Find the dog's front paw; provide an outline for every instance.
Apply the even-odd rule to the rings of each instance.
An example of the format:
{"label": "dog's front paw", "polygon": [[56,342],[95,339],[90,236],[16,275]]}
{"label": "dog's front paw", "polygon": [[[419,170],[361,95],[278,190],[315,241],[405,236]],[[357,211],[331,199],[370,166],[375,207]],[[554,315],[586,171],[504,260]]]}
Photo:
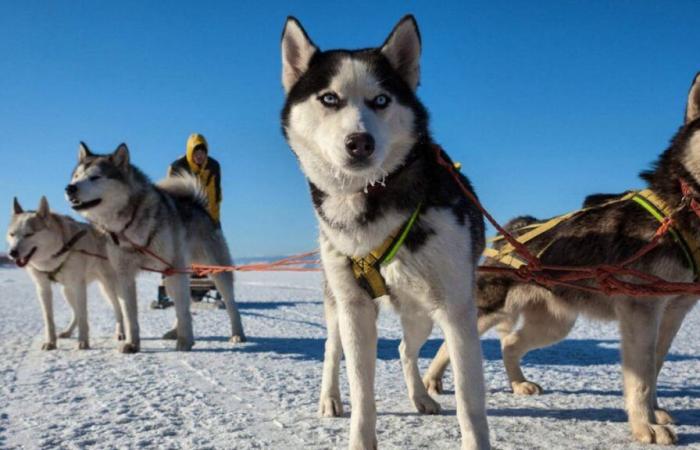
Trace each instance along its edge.
{"label": "dog's front paw", "polygon": [[439,414],[440,410],[440,405],[427,394],[422,396],[418,396],[412,399],[413,402],[418,412],[422,414],[426,414],[430,415]]}
{"label": "dog's front paw", "polygon": [[191,351],[194,344],[193,340],[189,340],[184,338],[177,337],[176,350],[179,351]]}
{"label": "dog's front paw", "polygon": [[64,339],[69,338],[70,338],[72,334],[72,330],[64,330],[58,334],[58,338]]}
{"label": "dog's front paw", "polygon": [[511,384],[514,394],[519,395],[539,395],[543,393],[543,389],[537,384],[529,381],[522,382],[512,382]]}
{"label": "dog's front paw", "polygon": [[426,388],[429,394],[438,395],[443,393],[443,386],[441,378],[430,378],[426,377],[423,381],[424,385]]}
{"label": "dog's front paw", "polygon": [[89,341],[85,340],[83,341],[79,341],[78,345],[78,349],[81,350],[85,350],[90,348]]}
{"label": "dog's front paw", "polygon": [[177,338],[177,331],[176,329],[172,329],[163,334],[162,339],[167,340],[176,340]]}
{"label": "dog's front paw", "polygon": [[637,426],[632,426],[632,431],[633,437],[636,441],[647,444],[672,445],[677,442],[677,436],[670,428],[664,425],[648,424],[641,424]]}
{"label": "dog's front paw", "polygon": [[41,349],[45,351],[55,350],[57,348],[55,342],[47,342],[42,345]]}
{"label": "dog's front paw", "polygon": [[343,413],[343,407],[342,402],[339,395],[325,395],[321,397],[319,404],[319,417],[326,418],[337,417],[341,417]]}
{"label": "dog's front paw", "polygon": [[245,336],[246,335],[241,334],[239,335],[233,335],[229,340],[230,343],[236,344],[241,343],[245,343],[247,340]]}
{"label": "dog's front paw", "polygon": [[124,343],[119,346],[119,351],[120,353],[129,354],[138,353],[140,350],[139,345],[134,343]]}
{"label": "dog's front paw", "polygon": [[676,423],[672,415],[665,409],[658,408],[654,411],[655,413],[656,423],[660,425],[667,425]]}

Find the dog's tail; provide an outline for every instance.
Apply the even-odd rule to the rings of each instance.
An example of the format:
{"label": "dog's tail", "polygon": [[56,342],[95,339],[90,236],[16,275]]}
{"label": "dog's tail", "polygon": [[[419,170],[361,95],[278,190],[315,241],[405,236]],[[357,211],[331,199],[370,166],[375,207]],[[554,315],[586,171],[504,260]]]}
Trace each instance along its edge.
{"label": "dog's tail", "polygon": [[186,172],[180,171],[159,181],[156,185],[160,189],[181,203],[189,203],[197,205],[207,210],[209,202],[206,192],[198,177]]}

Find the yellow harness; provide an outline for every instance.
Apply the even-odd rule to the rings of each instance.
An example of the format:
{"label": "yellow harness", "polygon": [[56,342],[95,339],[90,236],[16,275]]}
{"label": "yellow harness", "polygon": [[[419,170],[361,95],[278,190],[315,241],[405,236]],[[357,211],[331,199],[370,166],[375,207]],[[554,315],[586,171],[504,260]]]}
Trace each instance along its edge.
{"label": "yellow harness", "polygon": [[384,295],[388,295],[388,290],[385,280],[380,272],[380,266],[387,264],[393,259],[414,225],[420,213],[422,206],[420,202],[411,216],[405,224],[397,230],[388,236],[386,240],[379,246],[373,250],[365,257],[349,257],[355,277],[358,282],[370,295],[373,299]]}
{"label": "yellow harness", "polygon": [[[650,189],[643,190],[630,192],[617,199],[593,207],[585,208],[553,218],[543,223],[539,223],[522,227],[518,231],[529,230],[515,239],[519,242],[525,244],[555,227],[563,222],[572,218],[586,211],[603,206],[624,201],[633,201],[642,207],[661,223],[667,217],[671,217],[675,211]],[[681,249],[696,278],[700,272],[700,245],[693,235],[685,230],[671,227],[669,231],[673,239]],[[517,269],[527,263],[515,253],[514,248],[510,243],[506,243],[501,249],[495,249],[491,247],[486,248],[483,254],[486,257],[494,259],[503,264]],[[491,239],[491,243],[503,240],[503,236],[499,235]],[[547,250],[548,244],[537,254],[538,258]]]}

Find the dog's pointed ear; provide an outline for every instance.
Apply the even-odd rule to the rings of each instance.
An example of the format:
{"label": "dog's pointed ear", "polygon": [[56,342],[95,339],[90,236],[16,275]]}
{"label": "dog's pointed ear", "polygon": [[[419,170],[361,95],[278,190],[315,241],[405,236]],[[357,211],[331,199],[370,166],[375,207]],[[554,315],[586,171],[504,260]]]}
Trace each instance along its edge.
{"label": "dog's pointed ear", "polygon": [[47,198],[43,195],[40,200],[39,205],[37,209],[37,215],[42,218],[48,218],[50,211],[49,204]]}
{"label": "dog's pointed ear", "polygon": [[407,15],[400,20],[381,47],[380,51],[389,61],[393,67],[413,90],[417,88],[420,76],[421,39],[416,20],[412,15]]}
{"label": "dog's pointed ear", "polygon": [[13,200],[13,214],[15,214],[15,215],[23,213],[24,211],[17,198],[18,197],[14,197]]}
{"label": "dog's pointed ear", "polygon": [[695,77],[690,89],[688,96],[687,104],[686,108],[685,121],[686,124],[700,117],[700,72],[698,72]]}
{"label": "dog's pointed ear", "polygon": [[92,156],[93,156],[93,154],[89,149],[87,145],[82,140],[79,145],[79,151],[78,158],[79,162],[83,162],[87,157]]}
{"label": "dog's pointed ear", "polygon": [[130,165],[130,157],[128,148],[125,143],[121,143],[117,148],[110,156],[110,158],[117,167],[126,168]]}
{"label": "dog's pointed ear", "polygon": [[282,82],[285,92],[289,92],[293,86],[306,71],[313,55],[319,50],[310,39],[298,20],[290,15],[287,19],[282,36],[281,46],[282,62],[283,67],[282,74]]}

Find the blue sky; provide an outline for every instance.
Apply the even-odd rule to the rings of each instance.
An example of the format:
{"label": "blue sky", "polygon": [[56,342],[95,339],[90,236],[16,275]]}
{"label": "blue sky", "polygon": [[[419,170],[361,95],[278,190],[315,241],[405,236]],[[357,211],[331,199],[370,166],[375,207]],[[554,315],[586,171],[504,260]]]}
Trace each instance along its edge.
{"label": "blue sky", "polygon": [[163,176],[170,161],[183,154],[187,136],[193,131],[204,133],[222,167],[224,198],[221,220],[235,256],[279,255],[316,247],[316,226],[305,181],[279,130],[279,111],[284,100],[280,80],[279,39],[286,15],[296,15],[321,49],[379,46],[401,15],[415,13],[423,36],[422,84],[418,94],[431,111],[433,135],[464,168],[485,204],[500,221],[520,213],[548,216],[574,209],[587,193],[623,190],[640,186],[637,174],[661,152],[681,122],[688,86],[700,67],[698,3],[692,0],[667,2],[636,1],[440,2],[287,2],[176,2],[0,1],[0,170],[0,201],[10,212],[11,198],[17,194],[25,205],[34,207],[43,193],[56,211],[69,213],[62,192],[74,164],[79,140],[85,140],[94,151],[109,152],[124,140],[130,146],[133,161],[156,180]]}

